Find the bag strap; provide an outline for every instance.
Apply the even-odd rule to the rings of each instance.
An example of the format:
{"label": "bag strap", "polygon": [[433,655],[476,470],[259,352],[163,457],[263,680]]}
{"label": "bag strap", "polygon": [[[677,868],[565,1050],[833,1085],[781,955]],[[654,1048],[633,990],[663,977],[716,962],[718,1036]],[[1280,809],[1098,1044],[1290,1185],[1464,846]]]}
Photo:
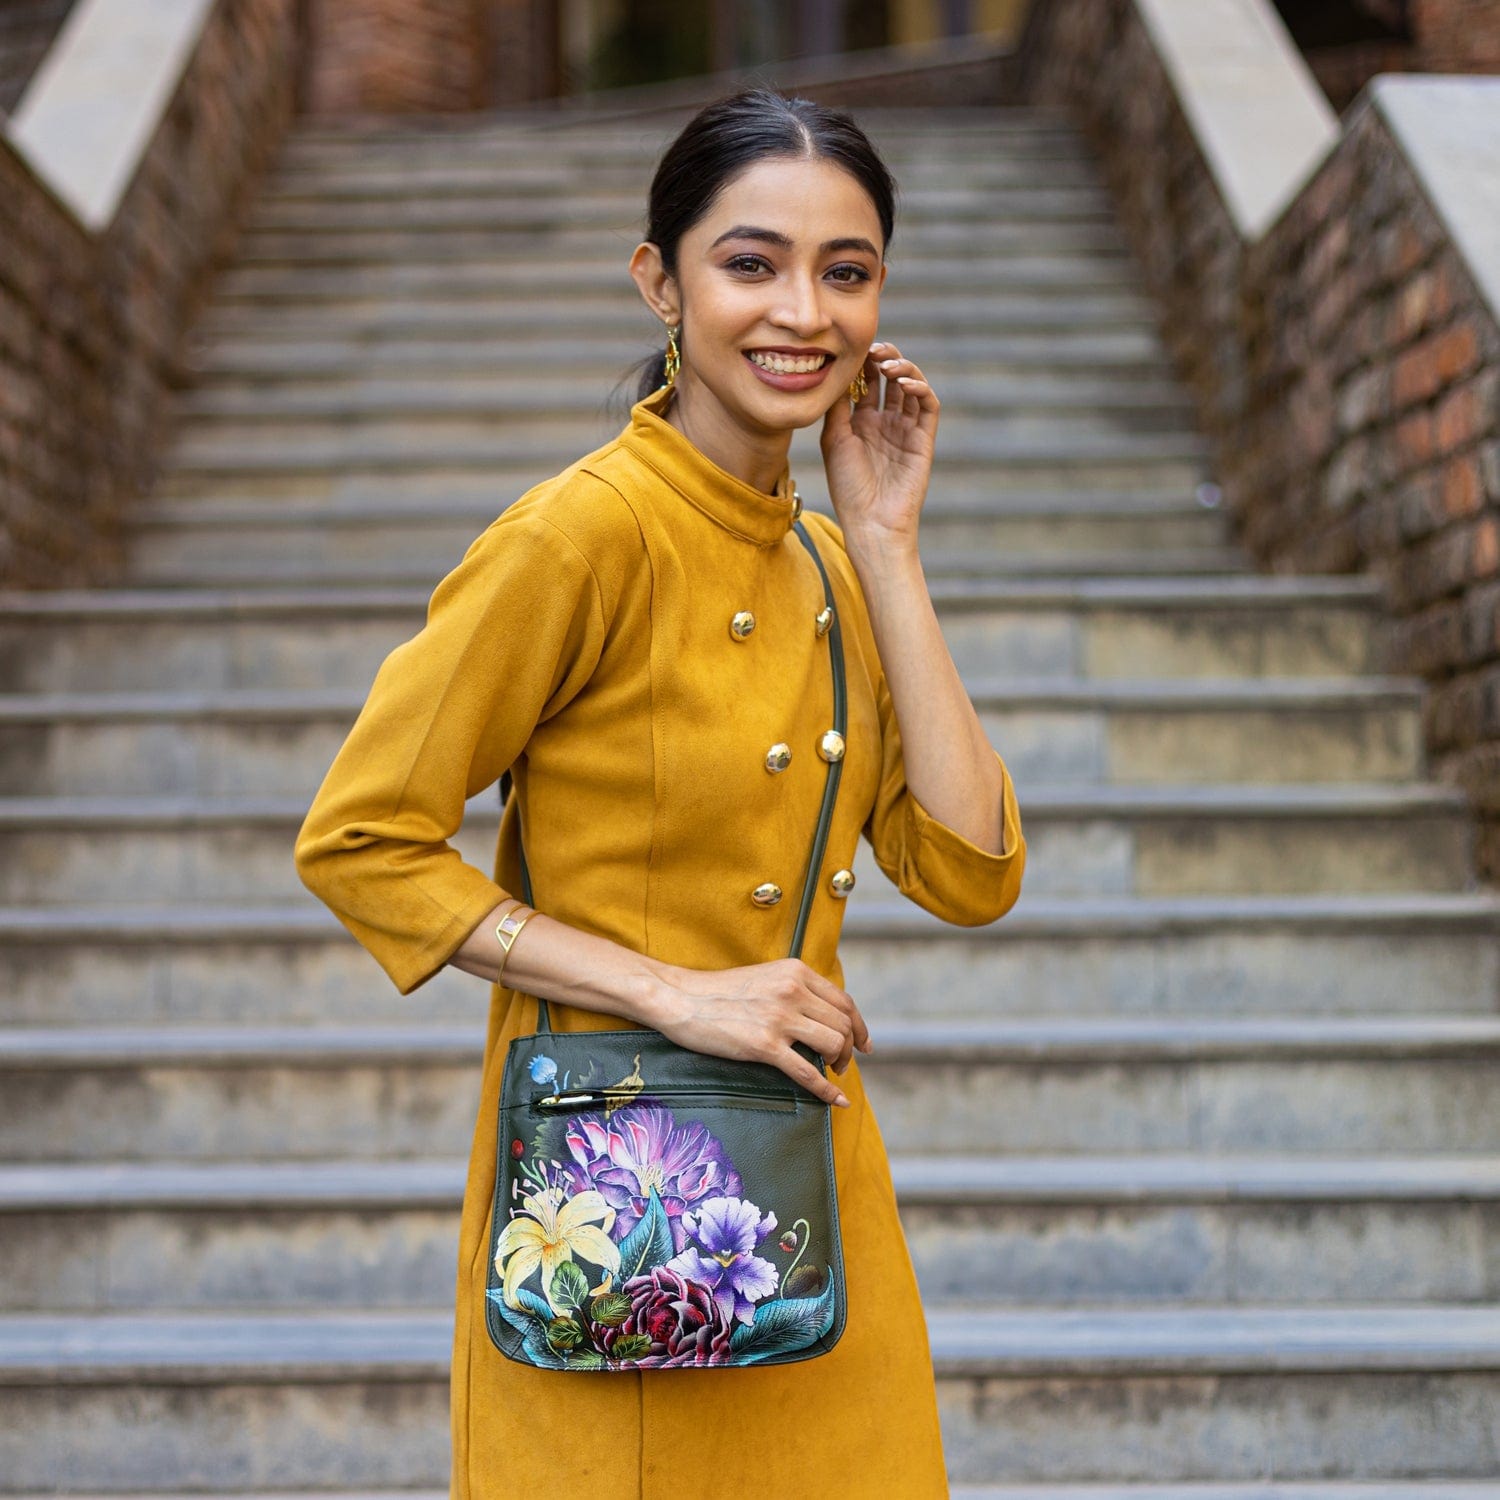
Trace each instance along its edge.
{"label": "bag strap", "polygon": [[[844,761],[841,756],[828,763],[823,799],[814,835],[789,956],[800,957],[817,885],[817,877],[825,855]],[[830,579],[817,548],[799,519],[793,528],[812,556],[819,572],[830,623],[827,631],[833,687],[834,730],[842,737],[847,737],[847,687],[841,629]],[[522,896],[527,905],[534,903],[529,869],[518,828]],[[539,997],[537,1035],[551,1032],[550,1014],[546,1000]],[[502,776],[500,784],[502,808],[508,797],[512,779],[508,769]]]}

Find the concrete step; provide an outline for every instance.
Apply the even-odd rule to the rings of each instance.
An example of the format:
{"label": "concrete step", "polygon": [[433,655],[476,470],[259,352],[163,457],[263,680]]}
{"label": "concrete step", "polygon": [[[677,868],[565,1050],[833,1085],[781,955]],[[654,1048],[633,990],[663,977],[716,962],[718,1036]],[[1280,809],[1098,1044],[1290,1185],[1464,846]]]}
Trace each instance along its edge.
{"label": "concrete step", "polygon": [[[989,1305],[1208,1305],[1500,1301],[1500,1156],[1240,1157],[1209,1156],[892,1157],[892,1172],[924,1302],[931,1309],[972,1295],[973,1268],[983,1265]],[[453,1299],[457,1225],[467,1163],[457,1158],[431,1161],[49,1163],[0,1167],[0,1220],[13,1267],[0,1290],[0,1311],[76,1312],[441,1307]]]}
{"label": "concrete step", "polygon": [[[488,378],[496,371],[516,364],[544,379],[564,374],[602,393],[624,377],[628,367],[651,351],[651,340],[631,331],[577,335],[521,328],[505,339],[435,340],[416,335],[366,346],[334,329],[311,339],[286,322],[270,327],[248,327],[233,338],[206,340],[198,335],[182,360],[182,379],[194,382],[255,381],[280,386],[293,382],[425,377],[450,382],[466,375]],[[966,379],[1053,378],[1107,375],[1157,383],[1171,374],[1167,356],[1153,330],[1112,328],[1052,331],[950,332],[932,352],[940,363],[933,370]]]}
{"label": "concrete step", "polygon": [[[639,230],[650,179],[649,169],[640,173],[636,185],[616,191],[596,189],[586,193],[505,193],[502,188],[484,195],[423,195],[419,176],[404,195],[383,199],[355,198],[332,203],[321,199],[257,198],[243,225],[247,235],[310,234],[344,237],[398,232],[439,237],[453,231],[494,231],[538,237],[576,228]],[[1051,227],[1074,224],[1114,224],[1113,209],[1107,194],[1096,186],[979,185],[929,189],[916,183],[901,193],[899,233],[904,244],[923,228],[977,224],[983,227],[996,220],[1011,224],[1033,222]]]}
{"label": "concrete step", "polygon": [[[889,1018],[1168,1016],[1492,1015],[1500,1006],[1500,899],[1492,893],[1336,896],[1050,900],[1027,891],[1003,923],[975,930],[946,926],[906,901],[855,903],[846,915],[841,948],[847,986],[871,1021]],[[417,1013],[326,910],[306,898],[287,905],[0,907],[0,1025],[117,1026],[122,1017],[148,1023],[225,1024],[253,1015],[269,1024],[397,1024]],[[488,990],[476,979],[448,967],[422,987],[419,1014],[435,1022],[469,1023],[484,1013]]]}
{"label": "concrete step", "polygon": [[[351,337],[374,342],[414,334],[424,337],[507,339],[509,335],[525,331],[589,336],[596,329],[603,334],[632,334],[644,340],[661,337],[661,324],[627,285],[614,291],[506,300],[497,295],[367,298],[325,305],[215,303],[196,324],[198,338],[214,340],[248,334],[264,339],[284,331],[300,338]],[[881,335],[914,350],[925,341],[931,348],[949,329],[972,333],[1119,328],[1141,332],[1155,328],[1154,310],[1139,295],[1102,291],[1091,293],[1069,290],[1047,295],[1025,290],[1011,294],[997,291],[975,296],[895,294],[881,306]]]}
{"label": "concrete step", "polygon": [[[1432,785],[1025,785],[1018,783],[1026,821],[1029,892],[1041,896],[1161,896],[1462,890],[1471,884],[1471,816],[1460,791]],[[303,891],[290,861],[295,837],[322,772],[315,767],[301,796],[0,797],[0,904],[283,901]],[[452,846],[477,869],[492,867],[499,818],[492,792],[476,796]],[[851,864],[859,882],[850,904],[893,894],[863,842]]]}
{"label": "concrete step", "polygon": [[[932,581],[931,589],[955,663],[967,677],[1083,678],[1324,677],[1364,673],[1379,668],[1378,586],[1361,578],[1225,577],[1208,579]],[[427,589],[342,589],[0,592],[0,691],[19,692],[263,689],[319,689],[338,684],[364,689],[389,651],[418,631],[426,615]]]}
{"label": "concrete step", "polygon": [[[958,1310],[932,1313],[929,1324],[950,1475],[956,1481],[1215,1480],[1319,1477],[1480,1479],[1492,1473],[1492,1407],[1500,1391],[1500,1309],[1413,1304],[1319,1310],[1271,1307],[1188,1310]],[[0,1466],[9,1489],[130,1491],[159,1483],[165,1450],[176,1488],[434,1486],[447,1475],[449,1318],[446,1314],[341,1312],[324,1314],[96,1316],[14,1315],[0,1322]]]}
{"label": "concrete step", "polygon": [[[644,187],[631,206],[610,217],[549,223],[496,216],[470,225],[449,224],[434,232],[412,224],[386,229],[377,224],[345,234],[335,227],[303,230],[246,230],[236,249],[237,264],[358,264],[444,257],[465,260],[502,253],[537,254],[539,247],[555,252],[560,260],[598,254],[602,244],[614,243],[624,263],[639,240],[645,199]],[[903,255],[966,254],[989,258],[1007,255],[1092,254],[1119,255],[1129,248],[1117,224],[1100,214],[1061,219],[1043,215],[1000,218],[984,211],[963,221],[902,222],[899,227],[899,251]]]}
{"label": "concrete step", "polygon": [[[1245,679],[1209,681],[970,680],[968,689],[990,736],[1019,782],[1059,784],[1404,782],[1421,773],[1420,687],[1404,679]],[[130,794],[223,796],[306,792],[331,762],[362,705],[359,691],[312,692],[241,691],[37,694],[0,694],[0,795]]]}
{"label": "concrete step", "polygon": [[[215,304],[309,301],[414,295],[513,295],[522,291],[556,298],[574,292],[635,291],[627,276],[625,256],[596,252],[565,258],[487,255],[465,263],[414,259],[396,264],[374,264],[351,270],[233,265],[215,280],[212,297]],[[952,255],[902,256],[892,269],[887,291],[918,292],[954,291],[966,295],[994,290],[1046,293],[1108,290],[1137,298],[1140,294],[1139,274],[1128,256],[1099,255],[1025,256],[985,259]]]}
{"label": "concrete step", "polygon": [[[196,424],[325,421],[373,422],[480,417],[510,424],[521,418],[594,420],[604,382],[594,387],[574,376],[452,376],[423,379],[372,376],[340,381],[302,380],[295,368],[278,385],[209,385],[181,394],[175,403],[179,420]],[[959,424],[979,417],[1128,423],[1135,429],[1190,431],[1192,414],[1182,391],[1171,382],[1075,372],[1025,378],[942,371],[941,365],[923,365],[935,384],[943,372],[943,422]]]}
{"label": "concrete step", "polygon": [[[495,489],[479,503],[437,498],[419,504],[397,498],[325,501],[274,493],[260,500],[195,498],[146,504],[133,511],[128,528],[126,574],[134,586],[198,587],[249,584],[379,583],[381,587],[433,581],[451,568],[496,514]],[[1190,499],[1146,504],[1134,497],[1082,494],[1025,498],[987,509],[930,498],[924,506],[921,535],[924,564],[929,574],[1013,577],[1050,573],[1068,576],[1152,576],[1170,573],[1246,571],[1244,555],[1226,543],[1224,522],[1214,507]]]}
{"label": "concrete step", "polygon": [[[1500,1018],[1421,1017],[1281,1019],[1113,1018],[882,1022],[874,1032],[875,1052],[859,1065],[887,1138],[921,1154],[1138,1153],[1150,1151],[1260,1153],[1493,1152],[1500,1148],[1500,1115],[1492,1082],[1500,1055]],[[249,1028],[11,1029],[0,1034],[0,1151],[12,1163],[61,1160],[427,1158],[466,1151],[477,1104],[482,1025]]]}

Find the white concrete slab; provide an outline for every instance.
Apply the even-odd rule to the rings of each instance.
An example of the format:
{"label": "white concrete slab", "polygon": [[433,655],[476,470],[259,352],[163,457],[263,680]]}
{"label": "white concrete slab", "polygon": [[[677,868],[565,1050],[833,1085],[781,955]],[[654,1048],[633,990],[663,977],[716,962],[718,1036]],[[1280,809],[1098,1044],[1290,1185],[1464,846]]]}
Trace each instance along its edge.
{"label": "white concrete slab", "polygon": [[1258,239],[1297,193],[1339,138],[1339,121],[1268,0],[1135,0],[1137,9],[1157,49],[1234,222],[1245,240]]}
{"label": "white concrete slab", "polygon": [[1369,85],[1373,103],[1397,141],[1493,314],[1500,318],[1500,77],[1381,75]]}
{"label": "white concrete slab", "polygon": [[10,140],[86,228],[99,233],[111,223],[167,108],[215,0],[78,0],[5,128]]}

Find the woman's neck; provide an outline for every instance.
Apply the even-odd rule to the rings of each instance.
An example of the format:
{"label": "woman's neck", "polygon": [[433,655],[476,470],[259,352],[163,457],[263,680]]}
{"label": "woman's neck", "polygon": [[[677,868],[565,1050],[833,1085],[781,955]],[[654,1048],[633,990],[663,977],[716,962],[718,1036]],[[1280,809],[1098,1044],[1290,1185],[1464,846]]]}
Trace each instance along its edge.
{"label": "woman's neck", "polygon": [[734,423],[721,404],[706,391],[679,385],[662,416],[717,466],[753,488],[770,495],[786,469],[791,432],[752,433]]}

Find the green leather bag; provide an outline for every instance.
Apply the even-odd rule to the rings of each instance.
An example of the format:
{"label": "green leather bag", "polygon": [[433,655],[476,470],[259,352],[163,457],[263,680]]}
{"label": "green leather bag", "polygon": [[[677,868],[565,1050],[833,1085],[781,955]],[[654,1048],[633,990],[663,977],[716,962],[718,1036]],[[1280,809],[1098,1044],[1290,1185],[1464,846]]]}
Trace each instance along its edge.
{"label": "green leather bag", "polygon": [[[846,1292],[832,1149],[831,1107],[770,1064],[734,1061],[686,1049],[648,1028],[568,1033],[552,1032],[547,1004],[540,999],[538,1031],[509,1044],[502,1081],[485,1318],[492,1341],[510,1359],[545,1369],[598,1371],[761,1365],[805,1360],[832,1349],[846,1325]],[[799,956],[827,841],[843,763],[831,760],[790,953]],[[826,606],[837,732],[846,732],[846,689],[842,644],[829,577],[801,521],[794,528],[818,565]],[[532,885],[522,850],[522,892],[530,904]],[[823,1058],[799,1043],[796,1049],[822,1070]]]}

